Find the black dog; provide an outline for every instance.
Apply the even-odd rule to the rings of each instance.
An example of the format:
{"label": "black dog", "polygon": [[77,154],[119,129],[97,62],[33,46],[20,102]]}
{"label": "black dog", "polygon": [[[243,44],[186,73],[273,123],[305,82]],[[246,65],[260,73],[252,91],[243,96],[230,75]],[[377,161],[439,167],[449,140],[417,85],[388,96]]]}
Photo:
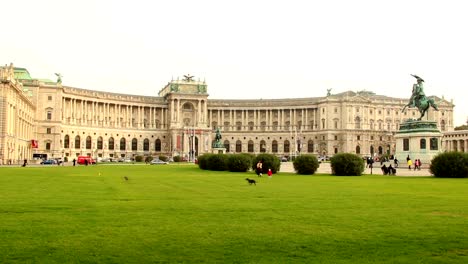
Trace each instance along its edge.
{"label": "black dog", "polygon": [[252,179],[246,178],[246,179],[251,186],[252,184],[256,185],[256,181]]}

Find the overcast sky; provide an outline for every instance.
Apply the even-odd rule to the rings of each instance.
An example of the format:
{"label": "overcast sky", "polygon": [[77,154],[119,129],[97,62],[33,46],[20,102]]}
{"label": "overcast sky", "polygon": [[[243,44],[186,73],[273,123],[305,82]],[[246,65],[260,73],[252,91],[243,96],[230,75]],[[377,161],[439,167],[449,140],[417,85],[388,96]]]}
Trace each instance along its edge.
{"label": "overcast sky", "polygon": [[409,74],[417,74],[425,80],[425,94],[453,99],[455,105],[455,126],[465,124],[468,116],[467,88],[468,50],[468,1],[456,0],[435,1],[397,0],[390,1],[342,0],[305,1],[291,0],[286,1],[158,0],[109,1],[105,0],[17,0],[3,2],[0,6],[1,13],[0,62],[27,68],[33,78],[45,78],[56,80],[55,72],[62,73],[64,85],[81,88],[122,93],[156,96],[158,91],[172,79],[190,74],[207,82],[210,98],[240,99],[313,97],[326,95],[327,89],[332,88],[332,93],[365,90],[392,97],[409,98],[414,80]]}

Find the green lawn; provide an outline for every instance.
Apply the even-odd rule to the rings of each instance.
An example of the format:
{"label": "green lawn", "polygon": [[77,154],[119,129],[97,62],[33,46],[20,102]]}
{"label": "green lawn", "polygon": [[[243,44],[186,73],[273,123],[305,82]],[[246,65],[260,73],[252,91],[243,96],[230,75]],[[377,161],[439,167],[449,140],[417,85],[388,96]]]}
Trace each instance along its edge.
{"label": "green lawn", "polygon": [[[85,167],[54,167],[0,168],[0,263],[445,263],[468,263],[468,179],[441,179],[429,177],[401,177],[383,176],[339,177],[327,175],[301,176],[285,173],[274,175],[272,179],[257,178],[254,173],[238,173],[203,171],[192,165],[127,165],[115,166],[98,165]],[[245,180],[246,176],[258,180],[257,186],[249,186]]]}

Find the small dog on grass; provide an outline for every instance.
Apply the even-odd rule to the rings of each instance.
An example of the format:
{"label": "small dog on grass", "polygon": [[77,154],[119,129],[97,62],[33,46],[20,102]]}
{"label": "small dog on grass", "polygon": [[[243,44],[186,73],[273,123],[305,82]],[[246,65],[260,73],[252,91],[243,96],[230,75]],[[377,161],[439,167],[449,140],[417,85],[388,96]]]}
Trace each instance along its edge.
{"label": "small dog on grass", "polygon": [[252,179],[246,178],[246,181],[248,181],[249,185],[253,185],[252,184],[256,185],[256,181]]}

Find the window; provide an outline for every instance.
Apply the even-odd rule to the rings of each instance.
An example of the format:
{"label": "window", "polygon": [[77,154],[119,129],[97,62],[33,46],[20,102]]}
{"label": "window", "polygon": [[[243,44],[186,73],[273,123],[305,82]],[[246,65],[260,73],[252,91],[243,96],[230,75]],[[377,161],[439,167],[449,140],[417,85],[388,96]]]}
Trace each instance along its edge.
{"label": "window", "polygon": [[261,153],[265,153],[266,151],[266,142],[263,140],[261,140],[260,145],[260,151]]}
{"label": "window", "polygon": [[48,101],[52,101],[52,96],[49,95],[48,97]]}
{"label": "window", "polygon": [[356,146],[356,154],[360,154],[360,146]]}
{"label": "window", "polygon": [[103,148],[103,141],[102,137],[98,137],[97,142],[97,149],[102,150]]}
{"label": "window", "polygon": [[249,122],[248,124],[249,128],[249,130],[252,130],[250,131],[254,130],[254,123],[253,122]]}
{"label": "window", "polygon": [[237,140],[236,143],[236,152],[238,153],[242,152],[242,144],[240,140]]}
{"label": "window", "polygon": [[145,151],[149,151],[149,140],[148,139],[144,139],[143,146],[143,150]]}
{"label": "window", "polygon": [[426,139],[421,139],[420,142],[420,149],[426,149]]}
{"label": "window", "polygon": [[46,150],[50,150],[51,148],[51,143],[50,142],[46,142]]}
{"label": "window", "polygon": [[278,144],[276,140],[273,140],[272,145],[272,151],[273,153],[277,153],[278,151]]}
{"label": "window", "polygon": [[91,149],[91,138],[89,135],[86,139],[86,149]]}
{"label": "window", "polygon": [[155,144],[155,151],[160,152],[161,150],[161,141],[160,139],[156,139]]}
{"label": "window", "polygon": [[248,152],[254,152],[254,145],[252,140],[251,139],[248,143]]}
{"label": "window", "polygon": [[224,148],[226,149],[226,152],[230,152],[230,142],[227,140],[225,140],[223,146],[224,144]]}
{"label": "window", "polygon": [[120,143],[120,150],[124,151],[125,149],[126,151],[126,142],[125,138],[121,138]]}
{"label": "window", "polygon": [[133,138],[132,141],[132,151],[137,151],[138,141],[136,138]]}
{"label": "window", "polygon": [[338,111],[338,109],[336,108],[334,108],[334,112],[337,113]]}
{"label": "window", "polygon": [[403,151],[409,151],[409,139],[405,138],[407,139],[403,139]]}
{"label": "window", "polygon": [[64,142],[64,148],[69,148],[69,146],[70,140],[68,135],[65,135]]}
{"label": "window", "polygon": [[284,143],[284,153],[289,153],[290,151],[290,144],[288,140],[287,139]]}
{"label": "window", "polygon": [[357,140],[360,140],[360,135],[358,135],[357,138]]}
{"label": "window", "polygon": [[338,129],[338,122],[336,121],[334,121],[334,128],[337,129]]}
{"label": "window", "polygon": [[338,136],[336,134],[334,137],[335,140],[338,140]]}
{"label": "window", "polygon": [[355,119],[355,129],[360,129],[361,127],[361,120],[359,116],[358,115]]}
{"label": "window", "polygon": [[308,151],[309,153],[313,153],[314,151],[314,145],[312,140],[309,140],[308,143]]}
{"label": "window", "polygon": [[51,128],[47,128],[46,131],[47,134],[51,134]]}
{"label": "window", "polygon": [[430,150],[438,150],[438,142],[437,138],[431,138],[430,141]]}
{"label": "window", "polygon": [[81,148],[80,144],[81,144],[80,140],[80,136],[76,136],[75,139],[75,149],[80,149]]}
{"label": "window", "polygon": [[52,113],[53,112],[49,111],[47,113],[47,120],[52,120]]}
{"label": "window", "polygon": [[114,140],[111,136],[111,138],[109,138],[108,143],[108,149],[110,150],[114,150]]}

